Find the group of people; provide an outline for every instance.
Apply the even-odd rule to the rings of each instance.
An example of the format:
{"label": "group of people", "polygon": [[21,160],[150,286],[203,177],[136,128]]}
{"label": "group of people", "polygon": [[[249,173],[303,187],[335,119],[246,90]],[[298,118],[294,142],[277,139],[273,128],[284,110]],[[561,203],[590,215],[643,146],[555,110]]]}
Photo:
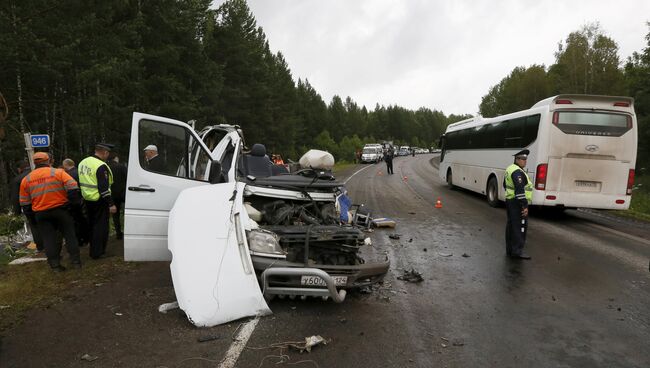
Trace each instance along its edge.
{"label": "group of people", "polygon": [[38,152],[33,155],[34,170],[30,170],[30,164],[24,163],[19,166],[19,174],[12,183],[12,193],[19,193],[14,200],[14,213],[25,215],[38,250],[45,251],[50,268],[56,272],[64,271],[65,267],[61,263],[61,235],[63,236],[70,259],[69,265],[74,268],[81,268],[80,247],[88,242],[90,258],[97,259],[105,256],[109,232],[109,215],[112,214],[117,239],[123,238],[120,216],[120,211],[125,199],[127,169],[113,152],[114,145],[106,143],[97,143],[93,155],[86,158],[76,167],[74,161],[68,158],[63,160],[61,168],[54,168],[52,159],[47,152]]}

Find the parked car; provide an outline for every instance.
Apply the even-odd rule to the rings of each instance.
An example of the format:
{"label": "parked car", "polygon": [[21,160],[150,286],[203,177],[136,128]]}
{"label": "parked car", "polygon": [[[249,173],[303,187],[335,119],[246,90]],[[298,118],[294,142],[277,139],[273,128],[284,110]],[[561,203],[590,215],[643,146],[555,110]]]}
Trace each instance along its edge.
{"label": "parked car", "polygon": [[376,163],[382,160],[383,156],[383,149],[381,145],[365,145],[362,151],[361,159],[361,163]]}
{"label": "parked car", "polygon": [[[344,186],[325,170],[307,169],[292,173],[280,170],[267,156],[263,144],[254,144],[250,150],[245,150],[242,130],[237,125],[212,125],[197,133],[187,123],[146,114],[133,113],[125,211],[125,261],[172,260],[170,268],[179,305],[196,326],[211,326],[247,316],[270,313],[266,301],[275,295],[317,296],[343,302],[347,290],[365,286],[381,281],[389,269],[388,258],[376,261],[361,258],[360,249],[364,242],[364,234],[358,227],[341,224],[341,214],[337,211],[345,192]],[[164,164],[162,171],[151,171],[138,156],[148,144],[156,144]]]}

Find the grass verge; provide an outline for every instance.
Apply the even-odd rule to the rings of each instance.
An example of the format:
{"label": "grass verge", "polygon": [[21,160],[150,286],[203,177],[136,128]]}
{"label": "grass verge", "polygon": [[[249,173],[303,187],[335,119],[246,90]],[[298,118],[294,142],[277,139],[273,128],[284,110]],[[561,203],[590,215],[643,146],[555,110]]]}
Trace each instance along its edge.
{"label": "grass verge", "polygon": [[[88,247],[81,248],[83,268],[79,270],[70,269],[61,273],[53,273],[49,268],[46,261],[42,261],[19,265],[9,265],[0,262],[0,334],[15,325],[21,322],[28,310],[44,308],[62,301],[72,296],[77,289],[84,288],[94,288],[98,284],[109,282],[113,275],[122,274],[137,267],[137,264],[124,262],[121,256],[116,256],[92,261],[87,255]],[[113,249],[117,246],[116,241],[109,241],[109,249]],[[64,258],[63,265],[67,263]],[[64,249],[61,254],[66,254]]]}
{"label": "grass verge", "polygon": [[650,222],[650,176],[645,175],[636,178],[629,209],[626,211],[608,211],[608,213],[618,216],[644,221]]}

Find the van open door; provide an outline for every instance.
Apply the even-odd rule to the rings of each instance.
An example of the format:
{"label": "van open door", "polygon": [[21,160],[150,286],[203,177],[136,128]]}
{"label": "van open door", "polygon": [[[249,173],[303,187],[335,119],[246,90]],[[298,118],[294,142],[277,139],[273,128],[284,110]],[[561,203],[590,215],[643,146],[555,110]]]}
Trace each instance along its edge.
{"label": "van open door", "polygon": [[[210,184],[207,169],[216,159],[196,133],[188,124],[180,121],[139,113],[133,113],[124,220],[124,257],[126,261],[160,261],[171,260],[171,255],[167,245],[168,219],[170,211],[180,192],[185,189]],[[149,158],[145,158],[146,147],[157,148],[157,156],[149,150]]]}

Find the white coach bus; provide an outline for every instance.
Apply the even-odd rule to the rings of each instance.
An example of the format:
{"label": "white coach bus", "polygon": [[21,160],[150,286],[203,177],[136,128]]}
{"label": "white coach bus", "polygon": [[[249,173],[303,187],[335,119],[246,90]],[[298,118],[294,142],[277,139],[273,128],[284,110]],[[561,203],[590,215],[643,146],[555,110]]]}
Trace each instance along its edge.
{"label": "white coach bus", "polygon": [[533,205],[566,208],[629,209],[634,178],[637,144],[637,123],[632,98],[622,97],[583,95],[559,95],[539,101],[530,109],[492,118],[474,118],[450,124],[441,139],[442,147],[439,175],[452,187],[457,186],[486,195],[489,205],[496,206],[506,198],[503,183],[505,168],[513,162],[513,154],[525,148],[530,149],[526,169],[533,183]]}

